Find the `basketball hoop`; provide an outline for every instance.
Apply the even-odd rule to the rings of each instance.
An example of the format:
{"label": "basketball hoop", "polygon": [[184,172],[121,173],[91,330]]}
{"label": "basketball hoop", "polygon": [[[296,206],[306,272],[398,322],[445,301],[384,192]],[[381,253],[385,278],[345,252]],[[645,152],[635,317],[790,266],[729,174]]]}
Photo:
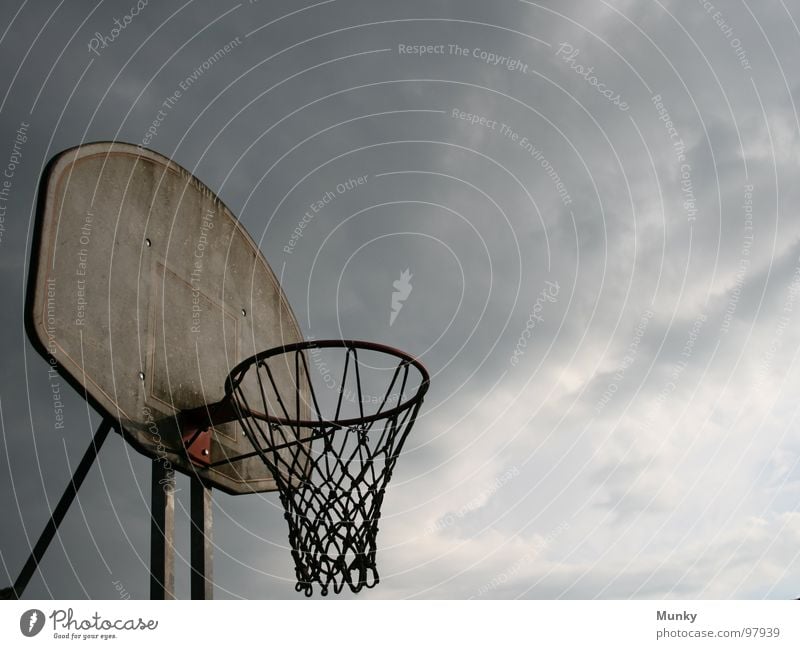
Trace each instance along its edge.
{"label": "basketball hoop", "polygon": [[[62,151],[49,162],[42,175],[26,302],[26,330],[36,349],[104,418],[13,586],[0,590],[0,598],[21,597],[112,427],[137,450],[152,459],[150,593],[152,599],[174,598],[174,540],[175,470],[189,476],[191,487],[191,595],[194,600],[212,598],[212,488],[234,495],[279,491],[288,523],[299,589],[310,596],[315,581],[323,592],[340,592],[346,583],[354,592],[376,585],[375,544],[384,493],[399,454],[428,388],[429,375],[413,357],[381,345],[349,341],[302,342],[302,332],[276,277],[256,242],[214,192],[173,160],[136,144],[99,141]],[[76,258],[84,267],[89,223],[91,219],[92,272],[78,283],[65,280],[75,275]],[[241,363],[229,374],[241,350],[269,349]],[[202,281],[198,281],[198,256],[203,258]],[[378,390],[373,398],[361,386]]]}
{"label": "basketball hoop", "polygon": [[[413,425],[429,385],[429,373],[419,361],[399,350],[373,343],[346,340],[304,341],[271,349],[243,361],[230,373],[224,389],[246,436],[274,478],[285,511],[297,580],[296,590],[311,596],[313,582],[318,583],[323,596],[331,589],[338,594],[346,584],[354,594],[379,582],[376,566],[376,539],[384,494],[404,442]],[[364,391],[362,385],[386,385],[376,397]],[[337,365],[321,354],[337,357],[341,373],[333,371]]]}

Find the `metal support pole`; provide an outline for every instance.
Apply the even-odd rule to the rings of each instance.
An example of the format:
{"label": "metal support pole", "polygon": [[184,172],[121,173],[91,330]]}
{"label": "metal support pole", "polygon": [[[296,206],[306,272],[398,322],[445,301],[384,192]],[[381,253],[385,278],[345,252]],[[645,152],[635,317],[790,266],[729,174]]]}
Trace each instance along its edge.
{"label": "metal support pole", "polygon": [[152,465],[151,498],[151,552],[150,561],[151,565],[150,596],[151,600],[175,599],[174,580],[174,515],[175,471],[160,460],[153,460]]}
{"label": "metal support pole", "polygon": [[191,599],[213,599],[213,578],[212,529],[213,525],[212,514],[211,488],[206,486],[196,477],[192,477],[190,494],[191,530]]}
{"label": "metal support pole", "polygon": [[95,460],[108,434],[115,424],[110,420],[104,419],[96,431],[91,443],[85,452],[62,496],[52,513],[50,518],[13,586],[0,590],[0,599],[16,599],[20,598],[37,568],[76,496],[79,489]]}

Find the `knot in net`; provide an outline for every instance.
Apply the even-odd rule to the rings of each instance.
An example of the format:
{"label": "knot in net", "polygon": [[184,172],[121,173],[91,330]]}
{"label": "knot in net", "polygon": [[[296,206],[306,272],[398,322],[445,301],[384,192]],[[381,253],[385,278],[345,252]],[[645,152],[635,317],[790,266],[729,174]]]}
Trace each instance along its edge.
{"label": "knot in net", "polygon": [[353,341],[307,341],[270,350],[252,357],[233,369],[225,390],[231,396],[244,433],[273,476],[284,507],[297,580],[296,589],[310,597],[317,582],[321,594],[340,593],[346,584],[354,593],[377,584],[376,540],[384,493],[405,440],[414,423],[430,380],[426,370],[417,360],[404,353],[382,345]]}

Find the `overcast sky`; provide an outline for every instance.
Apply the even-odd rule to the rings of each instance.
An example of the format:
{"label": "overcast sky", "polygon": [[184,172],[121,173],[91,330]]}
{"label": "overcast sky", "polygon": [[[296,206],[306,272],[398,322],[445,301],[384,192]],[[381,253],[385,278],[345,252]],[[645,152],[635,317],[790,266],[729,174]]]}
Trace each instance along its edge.
{"label": "overcast sky", "polygon": [[[22,323],[37,182],[46,161],[63,149],[98,139],[144,143],[189,169],[213,189],[245,224],[278,275],[306,336],[362,338],[394,345],[420,357],[432,373],[432,388],[387,492],[378,544],[381,584],[360,597],[547,598],[784,598],[800,596],[800,439],[797,434],[800,334],[800,124],[798,112],[799,1],[496,1],[150,2],[129,19],[134,0],[73,3],[9,1],[0,22],[0,168],[12,172],[0,234],[2,356],[0,476],[0,581],[12,583],[99,420],[76,392],[64,389],[65,430],[55,429],[48,364],[28,344]],[[26,596],[117,598],[116,582],[134,597],[148,597],[150,462],[113,435]],[[297,597],[285,525],[276,494],[234,497],[215,492],[215,597]],[[178,595],[188,595],[188,479],[178,477]],[[287,242],[310,205],[350,177],[368,179],[324,206],[287,253]],[[411,292],[391,325],[393,284],[409,269]],[[163,103],[183,85],[187,88],[168,110]],[[226,43],[231,52],[203,66]]]}

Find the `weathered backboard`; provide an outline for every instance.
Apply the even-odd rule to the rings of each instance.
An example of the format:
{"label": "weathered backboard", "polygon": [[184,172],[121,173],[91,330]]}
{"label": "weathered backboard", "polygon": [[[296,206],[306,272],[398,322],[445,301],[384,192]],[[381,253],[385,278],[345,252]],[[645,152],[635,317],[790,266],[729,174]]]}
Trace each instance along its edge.
{"label": "weathered backboard", "polygon": [[[177,412],[221,400],[226,376],[239,361],[258,352],[302,339],[298,324],[276,278],[258,248],[233,215],[207,187],[180,166],[156,153],[131,144],[100,142],[69,149],[52,160],[44,174],[40,190],[38,224],[30,280],[28,314],[29,335],[41,353],[56,360],[63,375],[103,413],[121,422],[126,439],[143,453],[232,494],[274,490],[274,482],[258,456],[205,469],[189,461],[178,431]],[[253,451],[237,423],[230,423],[211,430],[210,463]]]}

